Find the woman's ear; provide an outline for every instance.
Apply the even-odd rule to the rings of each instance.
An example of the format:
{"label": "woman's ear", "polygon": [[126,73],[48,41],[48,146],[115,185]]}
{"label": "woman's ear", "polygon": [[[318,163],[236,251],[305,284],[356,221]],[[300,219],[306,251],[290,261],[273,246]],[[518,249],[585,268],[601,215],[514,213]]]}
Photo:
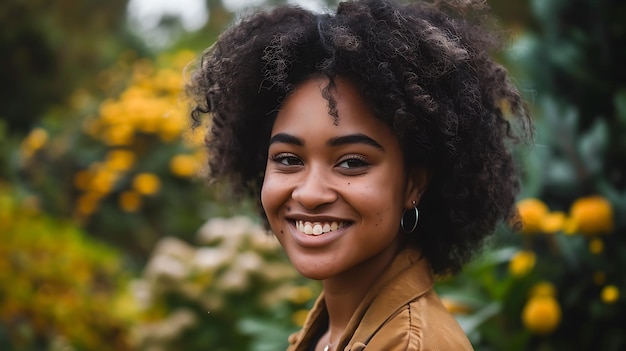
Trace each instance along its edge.
{"label": "woman's ear", "polygon": [[426,168],[422,167],[414,167],[409,170],[407,180],[407,184],[405,200],[405,208],[412,208],[414,204],[418,204],[427,187],[430,180],[431,174],[430,170]]}

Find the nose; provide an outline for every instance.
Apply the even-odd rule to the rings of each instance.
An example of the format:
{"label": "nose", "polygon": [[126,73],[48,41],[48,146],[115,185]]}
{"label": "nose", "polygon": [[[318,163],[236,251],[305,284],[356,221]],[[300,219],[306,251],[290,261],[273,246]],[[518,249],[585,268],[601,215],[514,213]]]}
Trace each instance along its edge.
{"label": "nose", "polygon": [[296,186],[292,192],[292,198],[307,209],[312,210],[322,205],[332,203],[337,200],[337,194],[330,184],[330,176],[318,168],[314,168],[309,170],[305,173],[301,183]]}

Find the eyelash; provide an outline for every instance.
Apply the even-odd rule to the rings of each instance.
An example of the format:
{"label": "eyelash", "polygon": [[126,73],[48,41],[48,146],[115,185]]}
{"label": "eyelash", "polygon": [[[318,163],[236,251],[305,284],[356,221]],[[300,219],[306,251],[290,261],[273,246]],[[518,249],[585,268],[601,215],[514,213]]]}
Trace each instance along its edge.
{"label": "eyelash", "polygon": [[[359,170],[365,167],[369,166],[369,164],[364,156],[356,154],[351,155],[346,155],[334,166],[340,168],[343,172],[355,171]],[[288,153],[279,153],[270,157],[271,161],[275,162],[284,167],[289,167],[302,166],[303,164],[302,160],[294,154]],[[354,166],[350,167],[348,164],[346,168],[340,165],[344,163],[354,161],[358,162],[358,164]],[[296,161],[297,164],[284,163],[286,161]]]}
{"label": "eyelash", "polygon": [[363,167],[370,165],[366,162],[366,158],[361,155],[346,155],[338,162],[337,166],[338,166],[346,162],[352,161],[356,161],[359,162],[359,165],[354,167],[340,167],[342,168],[351,169]]}
{"label": "eyelash", "polygon": [[296,165],[282,163],[284,162],[282,161],[289,160],[296,160],[301,163],[303,162],[296,156],[292,154],[288,153],[280,153],[275,155],[271,156],[271,160],[280,164],[284,166],[294,166]]}

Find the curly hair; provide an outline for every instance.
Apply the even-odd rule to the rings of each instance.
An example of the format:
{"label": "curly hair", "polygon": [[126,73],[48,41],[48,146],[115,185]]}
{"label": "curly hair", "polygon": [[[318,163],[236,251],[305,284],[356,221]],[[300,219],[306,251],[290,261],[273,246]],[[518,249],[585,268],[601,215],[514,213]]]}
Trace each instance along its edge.
{"label": "curly hair", "polygon": [[504,68],[489,56],[497,47],[498,37],[484,25],[489,9],[481,3],[475,4],[467,0],[398,4],[388,0],[343,1],[334,14],[317,14],[295,6],[280,6],[270,10],[252,13],[224,32],[213,46],[205,51],[187,86],[187,92],[194,100],[192,117],[197,124],[208,114],[212,123],[207,139],[212,179],[228,179],[234,193],[259,199],[267,157],[268,142],[273,122],[283,101],[299,83],[315,77],[327,77],[330,82],[323,91],[331,114],[337,118],[333,97],[334,79],[340,77],[349,78],[354,83],[376,116],[386,123],[400,140],[408,167],[427,167],[433,175],[420,203],[420,234],[411,236],[412,244],[418,245],[429,259],[435,274],[457,273],[500,221],[515,219],[514,201],[520,186],[515,164],[506,140],[522,140],[532,136],[532,125],[520,94],[510,81]]}

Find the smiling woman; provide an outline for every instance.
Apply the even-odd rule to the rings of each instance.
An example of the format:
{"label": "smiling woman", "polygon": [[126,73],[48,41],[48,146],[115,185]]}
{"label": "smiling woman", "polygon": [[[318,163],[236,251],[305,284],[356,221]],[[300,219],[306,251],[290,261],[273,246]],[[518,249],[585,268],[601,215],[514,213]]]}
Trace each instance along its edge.
{"label": "smiling woman", "polygon": [[399,220],[404,208],[412,208],[412,201],[419,201],[419,194],[426,187],[427,175],[425,169],[416,169],[409,173],[405,169],[400,144],[388,126],[373,114],[352,83],[342,78],[336,79],[337,122],[328,113],[328,103],[321,94],[328,81],[319,77],[300,84],[281,106],[272,129],[261,199],[269,223],[297,270],[306,277],[324,281],[325,287],[336,286],[336,288],[351,286],[362,294],[367,290],[354,288],[356,284],[368,286],[388,264],[400,247],[401,236],[397,235]]}
{"label": "smiling woman", "polygon": [[289,350],[466,350],[473,348],[459,326],[433,291],[434,275],[456,273],[467,262],[499,221],[515,219],[514,201],[519,185],[514,163],[504,141],[523,138],[530,134],[530,122],[517,90],[510,84],[505,70],[488,57],[497,40],[478,24],[485,21],[483,2],[424,2],[402,5],[386,0],[341,2],[335,14],[316,14],[298,7],[280,6],[268,12],[254,12],[229,29],[205,53],[186,90],[197,102],[192,116],[199,122],[205,113],[213,120],[208,142],[212,178],[229,180],[235,191],[259,199],[259,209],[297,270],[306,277],[322,281],[323,290],[301,331],[291,336]]}

